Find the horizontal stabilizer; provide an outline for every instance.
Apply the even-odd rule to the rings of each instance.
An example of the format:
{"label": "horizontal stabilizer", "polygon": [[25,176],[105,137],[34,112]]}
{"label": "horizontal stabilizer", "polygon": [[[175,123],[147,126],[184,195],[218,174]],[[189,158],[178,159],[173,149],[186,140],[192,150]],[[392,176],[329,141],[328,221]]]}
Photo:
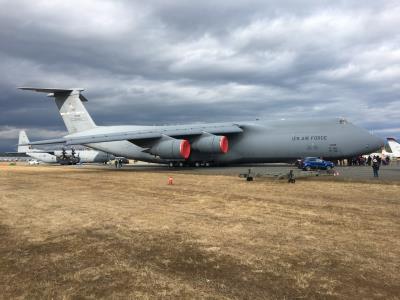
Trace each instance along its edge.
{"label": "horizontal stabilizer", "polygon": [[45,93],[49,94],[46,96],[51,97],[53,97],[70,95],[73,91],[78,92],[79,96],[79,98],[82,102],[86,102],[88,101],[86,97],[85,97],[80,93],[85,90],[82,88],[58,89],[60,88],[46,88],[26,87],[18,87],[18,89]]}
{"label": "horizontal stabilizer", "polygon": [[56,88],[45,88],[27,87],[18,87],[18,89],[24,90],[28,90],[33,91],[47,93],[69,93],[73,91],[78,91],[80,92],[84,90],[85,89],[79,88],[62,89]]}

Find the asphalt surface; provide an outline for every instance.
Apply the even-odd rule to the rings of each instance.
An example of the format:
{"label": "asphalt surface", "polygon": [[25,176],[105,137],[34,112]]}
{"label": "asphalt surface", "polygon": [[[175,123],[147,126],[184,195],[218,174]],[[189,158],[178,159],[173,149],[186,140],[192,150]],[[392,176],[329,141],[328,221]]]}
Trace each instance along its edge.
{"label": "asphalt surface", "polygon": [[[123,170],[142,171],[161,171],[173,173],[186,173],[195,174],[222,175],[237,176],[242,173],[247,173],[250,168],[253,174],[260,174],[267,178],[269,177],[273,178],[279,175],[287,174],[290,170],[294,170],[295,174],[301,176],[307,172],[300,172],[296,166],[285,164],[268,164],[246,165],[222,167],[179,168],[171,168],[161,165],[143,164],[133,165],[124,165]],[[394,162],[388,166],[381,166],[379,173],[379,179],[374,179],[373,174],[372,167],[368,166],[338,166],[333,169],[337,172],[337,176],[328,176],[333,180],[371,180],[400,181],[400,162]],[[320,174],[324,174],[323,170]],[[107,166],[108,169],[111,166]]]}
{"label": "asphalt surface", "polygon": [[[287,174],[290,170],[294,170],[296,177],[303,177],[308,172],[301,172],[296,166],[287,164],[255,164],[219,167],[204,167],[194,168],[190,167],[176,168],[170,168],[166,165],[162,165],[143,163],[139,163],[124,165],[122,169],[115,169],[113,164],[108,165],[100,164],[89,164],[70,166],[62,166],[65,168],[89,168],[104,169],[127,172],[164,172],[170,174],[179,173],[213,175],[238,176],[243,173],[247,173],[250,168],[253,175],[258,174],[263,176],[258,178],[275,178],[281,175]],[[388,166],[381,166],[378,179],[373,177],[372,167],[368,166],[337,166],[332,170],[336,171],[337,176],[320,176],[318,177],[330,180],[369,181],[371,180],[380,181],[400,182],[400,160]],[[49,167],[56,167],[60,165],[49,165]],[[309,174],[309,177],[314,177],[314,174]],[[325,171],[321,171],[321,175],[324,175]],[[27,164],[24,162],[18,162],[21,164]]]}

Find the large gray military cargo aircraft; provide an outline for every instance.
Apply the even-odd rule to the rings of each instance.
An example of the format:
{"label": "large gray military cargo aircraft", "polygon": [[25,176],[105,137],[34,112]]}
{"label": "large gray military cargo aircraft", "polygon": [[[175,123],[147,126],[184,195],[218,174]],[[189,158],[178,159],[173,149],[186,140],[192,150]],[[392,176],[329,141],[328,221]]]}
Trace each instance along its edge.
{"label": "large gray military cargo aircraft", "polygon": [[48,97],[54,97],[57,106],[69,133],[61,138],[28,143],[31,145],[41,145],[48,144],[83,145],[119,156],[142,161],[169,164],[173,166],[251,163],[284,162],[290,162],[302,157],[313,156],[322,157],[326,159],[337,159],[356,156],[366,153],[370,153],[381,148],[384,144],[383,140],[343,119],[288,120],[268,121],[258,120],[254,121],[196,124],[163,126],[99,126],[95,124],[82,103],[88,100],[82,95],[83,89],[78,88],[64,89],[22,87],[19,89],[48,93]]}

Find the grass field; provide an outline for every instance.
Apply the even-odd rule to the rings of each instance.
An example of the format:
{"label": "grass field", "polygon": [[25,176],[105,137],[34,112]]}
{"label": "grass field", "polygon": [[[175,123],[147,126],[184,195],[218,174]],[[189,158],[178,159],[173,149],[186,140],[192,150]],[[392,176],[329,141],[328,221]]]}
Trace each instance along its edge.
{"label": "grass field", "polygon": [[101,298],[268,299],[318,298],[363,299],[373,298],[400,299],[400,184],[385,184],[319,181],[299,181],[295,184],[267,181],[246,182],[236,177],[226,176],[194,175],[174,173],[174,186],[167,185],[168,171],[158,173],[44,166],[10,166],[3,164],[0,168],[0,293],[2,299],[17,298]]}

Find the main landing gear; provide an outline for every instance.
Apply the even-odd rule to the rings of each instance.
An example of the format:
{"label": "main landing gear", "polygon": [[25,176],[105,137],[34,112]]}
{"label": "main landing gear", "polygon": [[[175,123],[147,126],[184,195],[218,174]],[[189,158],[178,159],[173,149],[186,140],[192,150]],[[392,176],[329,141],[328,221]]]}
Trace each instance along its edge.
{"label": "main landing gear", "polygon": [[182,167],[186,166],[184,162],[169,162],[168,164],[170,168],[178,167]]}
{"label": "main landing gear", "polygon": [[212,166],[212,162],[206,161],[188,162],[178,162],[172,161],[168,163],[168,165],[170,168],[183,167],[193,167],[197,168],[202,167],[210,167]]}

